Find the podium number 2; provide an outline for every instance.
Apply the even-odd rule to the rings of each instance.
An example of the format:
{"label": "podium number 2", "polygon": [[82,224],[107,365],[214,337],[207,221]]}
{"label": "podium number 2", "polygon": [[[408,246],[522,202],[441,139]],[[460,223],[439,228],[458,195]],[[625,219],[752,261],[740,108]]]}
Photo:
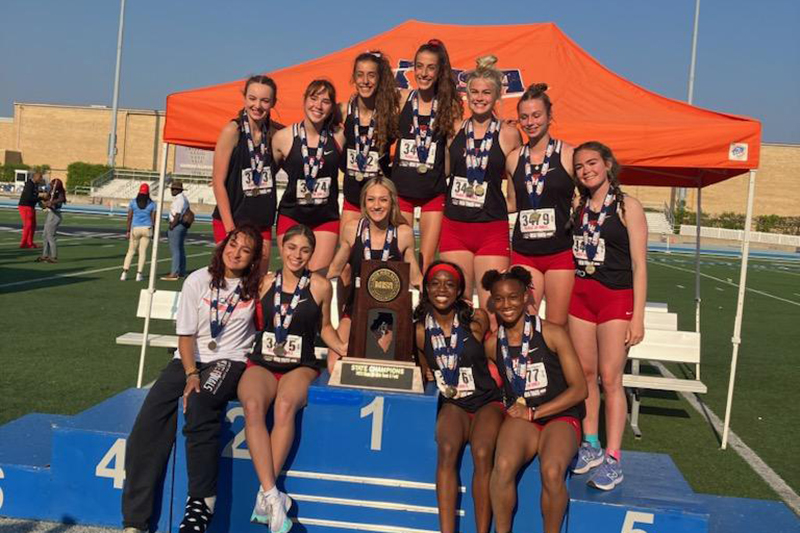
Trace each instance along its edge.
{"label": "podium number 2", "polygon": [[636,523],[645,524],[654,524],[654,514],[634,511],[627,511],[625,517],[621,532],[622,533],[647,533],[646,530],[635,528]]}
{"label": "podium number 2", "polygon": [[[125,472],[124,468],[125,460],[125,452],[126,440],[119,437],[109,449],[97,465],[95,471],[96,477],[103,477],[112,479],[114,489],[122,489],[125,476]],[[115,466],[110,466],[113,460]]]}
{"label": "podium number 2", "polygon": [[371,432],[370,449],[374,451],[380,451],[382,448],[382,435],[383,417],[384,397],[377,396],[370,404],[363,407],[360,411],[360,417],[363,418],[373,415]]}

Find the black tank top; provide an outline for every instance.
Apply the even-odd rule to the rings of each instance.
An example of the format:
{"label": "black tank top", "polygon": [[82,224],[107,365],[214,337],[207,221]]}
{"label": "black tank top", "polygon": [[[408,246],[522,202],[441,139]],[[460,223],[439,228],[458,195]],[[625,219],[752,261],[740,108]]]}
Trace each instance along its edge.
{"label": "black tank top", "polygon": [[[368,171],[363,173],[363,179],[359,181],[356,178],[358,166],[355,160],[356,138],[354,128],[355,119],[351,110],[353,105],[358,105],[353,101],[348,106],[348,114],[344,122],[345,144],[340,164],[344,177],[343,188],[344,200],[359,207],[361,190],[366,183],[372,178],[379,175],[390,176],[391,172],[391,162],[388,148],[391,144],[391,140],[386,146],[380,147],[373,145],[369,151]],[[369,126],[358,125],[360,134],[366,136]],[[370,165],[375,160],[374,166]]]}
{"label": "black tank top", "polygon": [[[305,178],[299,133],[299,125],[295,123],[292,127],[293,137],[293,143],[290,151],[283,164],[283,168],[288,176],[287,186],[279,206],[279,214],[289,217],[298,222],[312,227],[323,223],[339,219],[338,188],[338,174],[339,164],[341,154],[332,134],[329,134],[326,144],[323,150],[323,164],[317,176],[314,194],[321,197],[307,201],[302,194],[298,200],[298,186],[305,192]],[[309,152],[312,157],[316,150],[316,146],[309,146]]]}
{"label": "black tank top", "polygon": [[[412,92],[404,105],[399,118],[399,127],[400,137],[397,142],[393,162],[391,179],[395,183],[400,197],[428,200],[446,192],[447,186],[444,172],[446,140],[435,132],[431,144],[431,151],[435,150],[435,160],[425,173],[418,173],[417,168],[419,164],[414,146],[415,135],[413,125],[413,115],[411,101]],[[419,123],[421,127],[427,127],[430,121],[430,116],[419,115]],[[404,146],[411,149],[409,153],[413,161],[402,160],[402,151]]]}
{"label": "black tank top", "polygon": [[[583,278],[594,279],[610,289],[629,289],[633,287],[632,280],[632,266],[628,233],[619,216],[618,211],[619,204],[616,200],[610,207],[610,211],[601,228],[600,239],[605,248],[604,257],[599,257],[603,246],[599,246],[597,254],[594,259],[595,272],[591,274],[585,271],[587,263],[583,249],[582,215],[579,219],[573,233],[574,239],[573,253],[576,265],[576,275]],[[595,213],[589,210],[589,221],[596,221],[599,217],[599,213]]]}
{"label": "black tank top", "polygon": [[[462,388],[471,381],[474,386],[474,390],[470,392],[465,391],[460,394],[468,393],[465,397],[449,399],[440,393],[440,402],[445,403],[452,403],[472,414],[490,402],[502,400],[502,394],[491,375],[489,371],[483,345],[477,341],[468,327],[459,326],[458,335],[460,339],[465,338],[465,344],[459,358],[459,384]],[[434,373],[440,372],[433,350],[430,338],[426,333],[425,337],[424,354],[429,366]],[[449,336],[444,339],[449,344],[450,340]]]}
{"label": "black tank top", "polygon": [[[238,226],[246,222],[250,222],[260,228],[269,228],[275,224],[276,198],[275,176],[277,169],[271,154],[271,147],[269,147],[269,171],[265,163],[264,173],[269,172],[271,185],[267,190],[265,186],[266,175],[262,177],[261,188],[258,195],[246,195],[243,186],[242,169],[251,169],[251,162],[246,138],[241,125],[241,118],[232,121],[237,124],[239,132],[238,140],[230,156],[227,175],[225,179],[225,188],[229,199],[230,209],[234,222]],[[217,220],[221,220],[219,209],[215,208],[212,217]]]}
{"label": "black tank top", "polygon": [[[518,216],[514,228],[512,238],[512,248],[514,252],[524,255],[534,256],[549,255],[565,251],[572,246],[572,239],[569,227],[571,205],[575,184],[561,162],[562,141],[556,141],[556,147],[550,159],[550,166],[545,178],[545,182],[540,201],[539,209],[553,209],[555,215],[554,232],[527,233],[538,238],[525,238],[521,230],[522,219],[528,216],[524,211],[533,209],[525,183],[525,166],[524,149],[521,153],[513,178]],[[533,173],[541,171],[541,164],[533,166]],[[541,224],[545,219],[539,218]]]}
{"label": "black tank top", "polygon": [[[261,329],[256,338],[256,344],[250,359],[254,362],[272,371],[281,372],[286,372],[302,366],[318,369],[319,363],[315,356],[314,343],[321,326],[322,314],[321,308],[312,295],[310,283],[301,293],[300,302],[295,310],[289,329],[289,335],[299,336],[302,340],[302,347],[300,360],[289,358],[272,358],[266,361],[263,354],[264,337],[266,333],[274,333],[274,284],[260,301],[264,318]],[[294,293],[281,292],[281,304],[288,307]],[[286,345],[291,342],[291,336]]]}
{"label": "black tank top", "polygon": [[[361,263],[364,259],[364,244],[361,237],[362,233],[362,224],[369,223],[363,218],[359,221],[355,238],[348,261],[351,267],[352,277],[353,281],[349,288],[344,313],[351,317],[355,298],[355,287],[359,284]],[[390,244],[388,261],[402,261],[403,258],[399,249],[399,238],[396,236]],[[380,260],[382,256],[383,243],[379,249],[370,248],[370,256],[372,260]],[[373,241],[370,246],[374,245]]]}
{"label": "black tank top", "polygon": [[[508,217],[506,201],[502,188],[505,166],[505,156],[499,143],[500,133],[499,127],[495,133],[495,137],[490,151],[484,178],[485,198],[482,206],[472,202],[454,199],[459,193],[463,194],[464,187],[468,184],[466,158],[466,134],[463,126],[453,140],[449,148],[451,169],[445,209],[445,216],[452,220],[464,222],[476,222],[507,221]],[[475,139],[476,146],[480,146],[482,139]]]}
{"label": "black tank top", "polygon": [[[528,372],[535,372],[534,379],[545,386],[536,390],[536,396],[526,397],[526,405],[535,408],[555,398],[565,391],[568,387],[558,356],[551,351],[547,345],[542,334],[542,325],[539,317],[534,317],[535,321],[529,346],[528,361]],[[509,405],[512,405],[515,397],[506,372],[506,368],[499,340],[497,341],[496,359],[498,370],[503,380]],[[537,422],[544,423],[554,418],[565,416],[570,416],[582,419],[585,415],[585,405],[582,400],[580,403],[555,414],[537,419]],[[509,351],[512,358],[520,357],[521,346],[509,346]]]}

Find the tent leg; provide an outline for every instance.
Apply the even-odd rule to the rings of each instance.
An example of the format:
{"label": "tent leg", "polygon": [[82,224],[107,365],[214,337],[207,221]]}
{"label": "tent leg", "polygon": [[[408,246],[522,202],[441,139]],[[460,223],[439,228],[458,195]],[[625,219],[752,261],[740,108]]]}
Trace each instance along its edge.
{"label": "tent leg", "polygon": [[137,388],[142,388],[143,372],[149,333],[150,318],[151,316],[153,295],[155,291],[154,286],[157,266],[158,248],[163,210],[166,168],[169,145],[163,142],[162,147],[162,153],[159,177],[159,199],[156,206],[156,214],[155,225],[153,233],[153,241],[147,295],[147,310],[145,315],[145,319],[142,344],[141,348],[137,378]]}
{"label": "tent leg", "polygon": [[736,371],[738,359],[738,352],[741,341],[741,329],[749,254],[750,229],[752,222],[754,194],[756,171],[751,169],[749,176],[749,184],[747,208],[743,239],[738,296],[732,341],[732,351],[731,366],[724,421],[721,449],[726,449],[728,437]]}
{"label": "tent leg", "polygon": [[[696,314],[696,332],[700,334],[701,302],[701,288],[700,265],[701,237],[702,211],[701,195],[702,191],[702,183],[698,177],[697,196],[697,209],[696,232],[695,274],[695,292]],[[700,380],[700,364],[698,363],[695,370],[696,373],[695,378]]]}

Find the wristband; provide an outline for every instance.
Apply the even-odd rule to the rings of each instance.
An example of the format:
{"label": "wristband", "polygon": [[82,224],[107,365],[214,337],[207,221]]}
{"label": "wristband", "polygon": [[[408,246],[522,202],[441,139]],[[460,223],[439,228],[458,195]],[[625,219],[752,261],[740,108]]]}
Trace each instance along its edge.
{"label": "wristband", "polygon": [[186,372],[186,379],[187,379],[195,375],[199,377],[200,373],[200,370],[196,368],[194,368],[194,369],[188,372]]}
{"label": "wristband", "polygon": [[527,415],[528,417],[528,421],[532,423],[533,419],[535,411],[535,407],[528,407]]}

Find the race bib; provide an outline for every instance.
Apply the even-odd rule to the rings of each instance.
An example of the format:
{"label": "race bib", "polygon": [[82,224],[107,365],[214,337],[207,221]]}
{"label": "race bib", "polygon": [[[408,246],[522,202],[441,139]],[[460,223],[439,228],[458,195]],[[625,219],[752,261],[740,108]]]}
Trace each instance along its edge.
{"label": "race bib", "polygon": [[527,365],[525,392],[524,395],[526,398],[531,397],[537,397],[546,393],[548,383],[548,379],[545,367],[543,361]]}
{"label": "race bib", "polygon": [[477,194],[476,190],[477,181],[471,185],[468,179],[464,177],[454,176],[451,182],[451,200],[454,205],[465,207],[478,208],[483,207],[486,197],[488,187],[485,183],[477,188],[481,195]]}
{"label": "race bib", "polygon": [[528,239],[533,239],[548,238],[555,234],[556,228],[555,208],[543,208],[541,209],[532,209],[522,210],[519,215],[520,224],[520,228],[523,238]]}
{"label": "race bib", "polygon": [[[468,368],[459,368],[459,374],[458,383],[456,387],[457,391],[456,396],[452,399],[460,399],[472,395],[475,391],[475,386],[472,368],[466,367]],[[437,385],[437,387],[443,395],[447,386],[440,370],[434,370],[434,375]]]}
{"label": "race bib", "polygon": [[[401,139],[400,146],[400,159],[404,166],[414,165],[415,166],[420,164],[416,147],[415,139]],[[432,142],[429,150],[427,159],[425,163],[430,166],[433,166],[435,162],[437,144]]]}
{"label": "race bib", "polygon": [[287,339],[284,345],[284,353],[280,356],[275,355],[274,351],[276,344],[276,338],[274,333],[264,331],[262,338],[262,354],[265,360],[274,362],[287,363],[299,363],[302,353],[302,337],[298,335],[288,335]]}
{"label": "race bib", "polygon": [[272,171],[270,167],[266,166],[262,171],[260,184],[257,185],[253,179],[253,171],[251,168],[243,169],[241,173],[241,185],[245,196],[250,197],[269,193],[273,187]]}
{"label": "race bib", "polygon": [[326,203],[330,195],[331,181],[331,177],[322,177],[314,180],[314,186],[310,196],[307,196],[308,190],[304,179],[298,179],[296,194],[298,205],[318,205]]}
{"label": "race bib", "polygon": [[605,243],[603,238],[599,239],[598,247],[595,255],[592,261],[587,258],[584,239],[582,235],[575,235],[573,238],[573,255],[579,265],[584,266],[590,264],[598,265],[604,263],[605,255]]}
{"label": "race bib", "polygon": [[365,168],[363,171],[359,168],[357,161],[357,150],[348,147],[347,152],[347,169],[349,174],[355,174],[356,172],[363,172],[373,174],[377,174],[380,170],[378,165],[379,155],[377,151],[368,151],[367,162]]}

